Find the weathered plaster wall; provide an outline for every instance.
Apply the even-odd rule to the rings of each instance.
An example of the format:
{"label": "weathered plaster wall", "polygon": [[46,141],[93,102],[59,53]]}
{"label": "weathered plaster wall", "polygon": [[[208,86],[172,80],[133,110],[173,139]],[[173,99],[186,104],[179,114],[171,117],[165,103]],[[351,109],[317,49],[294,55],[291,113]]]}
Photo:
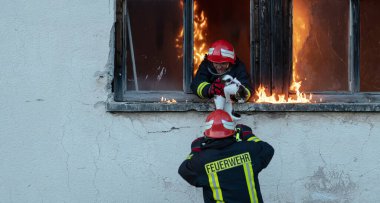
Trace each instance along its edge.
{"label": "weathered plaster wall", "polygon": [[[202,133],[201,126],[206,114],[194,112],[182,113],[135,113],[113,114],[105,112],[104,103],[109,93],[107,72],[112,66],[112,53],[110,47],[114,10],[113,1],[78,1],[68,0],[54,1],[42,0],[38,3],[19,0],[4,0],[0,8],[0,104],[0,202],[176,202],[202,202],[201,190],[188,186],[177,174],[177,168],[188,153],[190,142]],[[380,151],[377,146],[380,141],[380,114],[370,113],[258,113],[243,116],[243,123],[250,125],[258,136],[272,144],[276,150],[272,163],[260,175],[263,194],[266,202],[377,202],[380,198]]]}

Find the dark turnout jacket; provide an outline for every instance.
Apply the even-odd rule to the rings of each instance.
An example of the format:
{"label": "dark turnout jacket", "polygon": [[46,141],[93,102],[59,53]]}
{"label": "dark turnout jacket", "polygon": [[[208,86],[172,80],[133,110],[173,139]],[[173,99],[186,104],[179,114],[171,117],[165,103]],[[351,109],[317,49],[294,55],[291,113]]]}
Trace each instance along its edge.
{"label": "dark turnout jacket", "polygon": [[258,174],[262,169],[266,168],[272,158],[274,151],[272,146],[253,135],[250,128],[243,125],[239,125],[240,132],[238,131],[237,135],[232,137],[221,139],[210,139],[202,137],[193,141],[192,146],[192,150],[187,159],[179,167],[179,174],[190,184],[194,186],[203,188],[203,195],[205,203],[213,202],[242,203],[254,202],[259,203],[263,202],[259,184]]}
{"label": "dark turnout jacket", "polygon": [[252,93],[252,88],[249,76],[246,70],[244,63],[237,58],[235,62],[230,68],[227,72],[222,75],[216,75],[217,71],[209,60],[207,60],[207,55],[200,65],[198,70],[191,84],[191,88],[193,93],[197,94],[200,98],[210,98],[213,96],[209,94],[209,89],[211,85],[217,78],[221,78],[224,75],[230,75],[234,78],[236,77],[245,87],[248,91],[248,99]]}

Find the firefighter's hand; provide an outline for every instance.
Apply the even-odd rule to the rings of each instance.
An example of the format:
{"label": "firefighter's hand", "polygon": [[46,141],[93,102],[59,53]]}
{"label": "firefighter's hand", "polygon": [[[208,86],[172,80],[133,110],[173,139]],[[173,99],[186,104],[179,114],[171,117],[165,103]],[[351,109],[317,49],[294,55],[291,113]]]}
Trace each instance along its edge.
{"label": "firefighter's hand", "polygon": [[224,86],[225,88],[224,82],[223,84],[220,78],[219,78],[215,80],[211,85],[209,89],[209,95],[211,96],[218,95],[225,96],[224,91]]}
{"label": "firefighter's hand", "polygon": [[236,127],[236,132],[239,132],[239,138],[244,141],[253,140],[251,139],[256,139],[255,133],[254,135],[252,131],[252,130],[249,126],[241,124],[237,124]]}

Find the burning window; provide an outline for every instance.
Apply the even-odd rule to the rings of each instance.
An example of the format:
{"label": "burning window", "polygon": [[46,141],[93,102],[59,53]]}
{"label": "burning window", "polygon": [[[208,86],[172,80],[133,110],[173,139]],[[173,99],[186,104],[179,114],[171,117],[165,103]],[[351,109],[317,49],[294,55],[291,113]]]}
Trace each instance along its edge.
{"label": "burning window", "polygon": [[[239,1],[215,0],[116,0],[115,59],[115,80],[114,85],[115,101],[127,101],[131,94],[137,94],[133,90],[147,91],[146,96],[152,92],[190,93],[190,82],[213,41],[220,39],[228,40],[234,45],[237,55],[245,64],[255,88],[255,94],[250,101],[256,103],[310,103],[335,101],[343,97],[343,101],[356,102],[368,102],[368,95],[360,92],[369,92],[375,96],[380,89],[379,63],[380,41],[380,26],[376,19],[379,17],[380,1],[372,0],[320,0],[316,1],[304,0],[243,0]],[[171,97],[161,95],[154,99],[165,103],[174,103]],[[195,97],[178,99],[174,97],[176,101],[197,101]],[[139,101],[144,101],[140,97],[135,98]],[[332,100],[325,99],[330,95]]]}
{"label": "burning window", "polygon": [[[380,59],[379,55],[380,49],[380,26],[376,19],[380,17],[379,11],[380,6],[380,2],[375,0],[364,0],[360,1],[360,10],[357,8],[359,4],[349,0],[341,1],[321,0],[317,1],[299,0],[293,0],[293,81],[302,81],[301,90],[309,92],[324,91],[373,92],[380,90],[380,77],[378,73],[379,69]],[[354,27],[357,22],[361,25]],[[356,51],[360,46],[360,52]],[[354,61],[360,61],[357,65]],[[351,32],[351,39],[348,37]]]}
{"label": "burning window", "polygon": [[[126,62],[127,64],[127,90],[136,90],[136,85],[139,90],[182,90],[183,60],[183,37],[184,33],[183,20],[183,1],[163,0],[127,0],[126,9],[129,15],[126,20],[126,29],[128,30],[126,38],[127,50]],[[250,53],[249,40],[250,34],[249,17],[249,0],[245,0],[238,4],[232,1],[209,0],[207,1],[193,1],[193,29],[193,57],[194,75],[200,63],[203,59],[208,50],[208,46],[213,42],[219,39],[225,39],[231,41],[234,45],[239,58],[247,64],[247,70],[249,67]]]}
{"label": "burning window", "polygon": [[300,91],[348,91],[348,47],[349,1],[325,0],[314,1],[306,0],[293,0],[293,81],[302,81]]}

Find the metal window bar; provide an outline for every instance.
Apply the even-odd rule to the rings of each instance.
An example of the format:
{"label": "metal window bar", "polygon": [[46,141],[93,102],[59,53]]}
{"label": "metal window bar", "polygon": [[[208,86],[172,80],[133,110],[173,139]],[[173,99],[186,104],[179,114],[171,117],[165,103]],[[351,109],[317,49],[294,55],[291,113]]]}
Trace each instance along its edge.
{"label": "metal window bar", "polygon": [[193,5],[194,1],[192,0],[183,0],[184,2],[184,10],[183,17],[184,15],[183,24],[184,31],[183,44],[183,69],[184,67],[183,74],[183,89],[185,93],[192,93],[191,88],[190,90],[190,85],[192,81],[194,65],[193,62],[193,34],[194,24],[193,26],[194,10]]}
{"label": "metal window bar", "polygon": [[[128,32],[129,33],[125,33],[128,35],[128,39],[132,63],[132,69],[134,81],[135,86],[135,90],[137,91],[139,90],[138,85],[137,75],[135,59],[134,53],[134,49],[132,35],[130,20],[129,12],[127,4],[127,0],[125,0],[125,9],[124,7],[125,12],[125,16],[126,24]],[[124,36],[126,36],[125,34]]]}
{"label": "metal window bar", "polygon": [[123,93],[122,72],[123,67],[122,64],[123,58],[122,54],[123,50],[122,44],[118,42],[122,40],[123,28],[123,23],[122,25],[123,19],[122,20],[123,16],[122,1],[121,0],[117,0],[116,3],[116,21],[114,25],[115,27],[115,37],[114,44],[115,48],[114,65],[114,78],[113,82],[114,98],[115,101],[122,101],[123,99]]}
{"label": "metal window bar", "polygon": [[[124,101],[124,95],[126,91],[127,87],[126,78],[127,80],[126,63],[126,39],[125,41],[126,25],[125,27],[126,22],[125,15],[126,1],[125,1],[119,0],[121,1],[117,1],[117,15],[116,14],[117,20],[115,24],[115,46],[117,50],[115,54],[115,60],[114,83],[114,100],[117,101]],[[121,39],[121,49],[119,49],[119,47],[117,43],[116,44],[117,39]],[[121,8],[121,11],[119,10],[118,9]]]}
{"label": "metal window bar", "polygon": [[256,31],[257,31],[256,27],[257,23],[255,21],[257,18],[255,9],[259,8],[258,7],[257,3],[253,0],[250,0],[250,64],[251,66],[250,71],[251,83],[253,87],[253,89],[256,89],[257,88],[255,82],[255,73],[256,67],[258,60],[258,56],[255,54],[259,51],[255,49],[258,45],[258,40],[256,39],[258,35],[257,35]]}
{"label": "metal window bar", "polygon": [[350,9],[349,14],[349,54],[348,52],[349,59],[348,63],[349,63],[348,71],[349,71],[348,77],[349,85],[349,90],[351,93],[355,93],[360,92],[360,72],[359,68],[360,64],[360,19],[359,0],[350,0],[349,9]]}

